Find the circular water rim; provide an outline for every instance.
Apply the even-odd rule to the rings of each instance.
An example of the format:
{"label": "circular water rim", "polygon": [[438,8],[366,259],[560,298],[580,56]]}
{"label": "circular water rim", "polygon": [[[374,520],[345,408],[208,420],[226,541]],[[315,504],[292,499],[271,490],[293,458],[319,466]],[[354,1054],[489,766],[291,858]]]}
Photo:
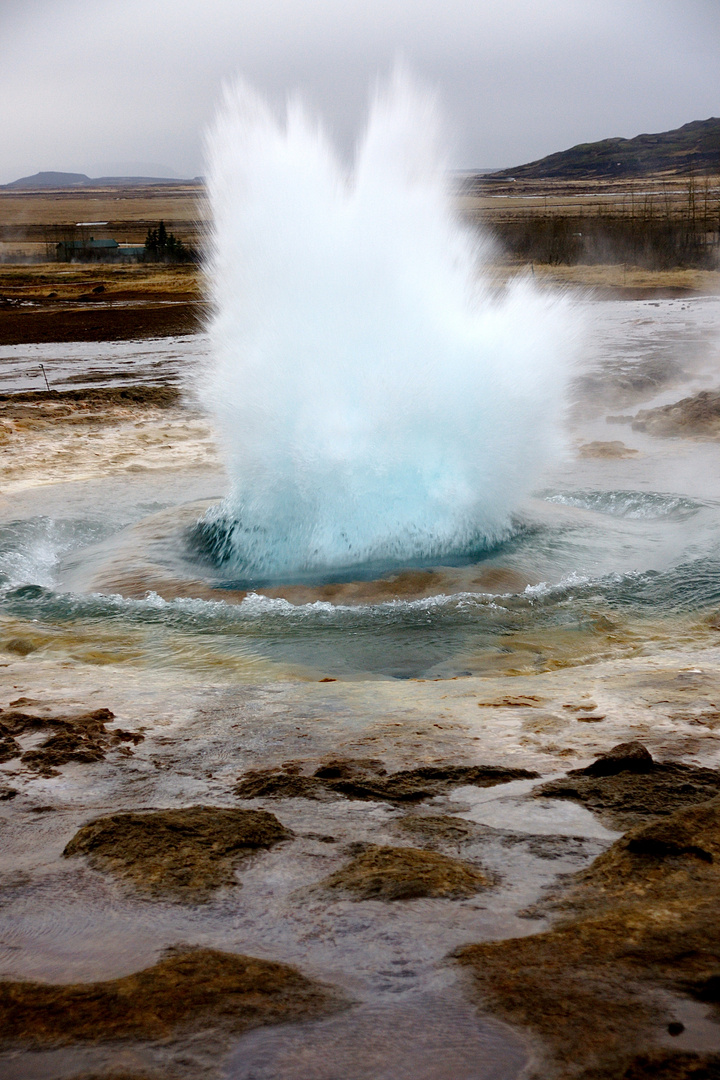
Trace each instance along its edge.
{"label": "circular water rim", "polygon": [[[563,542],[564,529],[571,543],[597,534],[602,545],[608,536],[596,532],[604,519],[622,541],[628,534],[619,509],[637,507],[633,500],[611,499],[607,511],[543,501],[548,516],[537,527],[473,564],[407,569],[369,580],[234,589],[188,557],[186,537],[209,504],[207,500],[168,508],[109,538],[88,544],[88,531],[72,550],[62,528],[55,539],[64,551],[59,572],[49,572],[54,538],[36,522],[41,574],[34,575],[28,560],[21,560],[0,589],[0,610],[5,616],[57,630],[83,627],[91,637],[122,626],[153,663],[174,662],[176,647],[202,663],[279,662],[283,669],[343,677],[374,673],[396,677],[446,677],[477,673],[512,660],[515,640],[527,650],[516,662],[541,663],[541,654],[556,652],[562,663],[583,662],[598,650],[623,650],[623,626],[639,618],[686,617],[720,605],[720,556],[713,550],[658,570],[585,574],[572,571],[529,581],[522,567],[538,566],[541,545],[550,553]],[[652,496],[658,502],[652,516],[662,518],[662,529],[679,514],[674,528],[687,532],[683,518],[693,507],[670,507],[669,498]],[[27,548],[33,531],[27,523],[16,523],[16,546]],[[626,514],[629,531],[643,534],[649,523]],[[694,518],[691,535],[697,535],[700,518]],[[712,507],[704,529],[715,520]],[[611,637],[618,628],[620,645]]]}

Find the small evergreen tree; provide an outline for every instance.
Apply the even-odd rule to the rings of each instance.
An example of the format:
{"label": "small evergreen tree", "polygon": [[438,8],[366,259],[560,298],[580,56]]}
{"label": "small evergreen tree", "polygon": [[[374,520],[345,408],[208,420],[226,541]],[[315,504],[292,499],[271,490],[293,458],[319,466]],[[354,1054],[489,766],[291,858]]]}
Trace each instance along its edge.
{"label": "small evergreen tree", "polygon": [[144,244],[147,256],[154,259],[157,255],[157,239],[158,241],[157,229],[148,228],[146,238]]}
{"label": "small evergreen tree", "polygon": [[145,240],[146,258],[155,261],[172,263],[179,262],[187,262],[193,260],[193,254],[180,239],[175,237],[173,233],[167,231],[164,221],[161,220],[156,228],[149,228]]}

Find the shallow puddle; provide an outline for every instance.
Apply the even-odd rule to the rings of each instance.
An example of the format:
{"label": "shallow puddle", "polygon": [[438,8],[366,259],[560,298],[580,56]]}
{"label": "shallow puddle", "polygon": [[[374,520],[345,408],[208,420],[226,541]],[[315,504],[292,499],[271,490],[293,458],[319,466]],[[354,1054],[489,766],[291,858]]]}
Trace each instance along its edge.
{"label": "shallow puddle", "polygon": [[233,1051],[222,1072],[223,1080],[512,1080],[519,1076],[527,1060],[527,1047],[508,1027],[481,1017],[461,998],[452,993],[434,997],[425,994],[403,1002],[361,1005],[341,1015],[317,1023],[258,1030],[243,1037]]}

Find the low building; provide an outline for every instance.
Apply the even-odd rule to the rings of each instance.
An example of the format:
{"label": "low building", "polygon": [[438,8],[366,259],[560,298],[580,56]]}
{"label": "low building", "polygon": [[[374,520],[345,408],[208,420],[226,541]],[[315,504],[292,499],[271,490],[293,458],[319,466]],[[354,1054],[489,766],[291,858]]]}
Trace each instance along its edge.
{"label": "low building", "polygon": [[64,262],[70,262],[115,261],[118,257],[120,245],[115,239],[95,239],[91,236],[89,239],[62,241],[56,245],[56,253],[57,261]]}
{"label": "low building", "polygon": [[87,237],[80,239],[59,241],[55,246],[55,256],[57,261],[62,262],[143,262],[147,257],[147,252],[144,245],[125,243],[120,243],[116,240],[111,238],[99,239],[92,237]]}
{"label": "low building", "polygon": [[119,243],[118,256],[121,261],[142,262],[147,258],[147,251],[144,244],[139,245],[127,243]]}

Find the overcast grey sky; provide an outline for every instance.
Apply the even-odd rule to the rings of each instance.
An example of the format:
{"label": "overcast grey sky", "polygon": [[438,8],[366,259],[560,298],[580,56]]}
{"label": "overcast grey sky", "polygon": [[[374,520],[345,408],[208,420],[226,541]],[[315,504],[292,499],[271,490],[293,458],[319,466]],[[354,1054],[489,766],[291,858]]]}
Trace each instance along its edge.
{"label": "overcast grey sky", "polygon": [[720,113],[720,0],[0,0],[0,184],[45,169],[98,174],[167,170],[174,175],[192,176],[202,172],[202,131],[212,115],[223,81],[239,72],[278,102],[296,88],[325,118],[329,127],[346,149],[362,124],[369,86],[401,56],[418,78],[437,89],[446,114],[457,168],[515,165],[583,141],[663,130]]}

